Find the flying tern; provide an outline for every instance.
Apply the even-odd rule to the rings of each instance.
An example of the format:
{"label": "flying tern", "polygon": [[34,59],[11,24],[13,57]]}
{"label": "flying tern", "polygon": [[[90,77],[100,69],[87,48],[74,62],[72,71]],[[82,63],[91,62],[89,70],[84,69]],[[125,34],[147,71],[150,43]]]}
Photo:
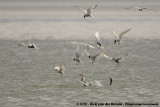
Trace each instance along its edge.
{"label": "flying tern", "polygon": [[100,58],[105,55],[107,51],[102,52],[94,56],[91,56],[88,52],[84,51],[86,54],[87,56],[88,54],[89,59],[93,60],[92,61],[92,65],[96,60],[98,58]]}
{"label": "flying tern", "polygon": [[35,44],[27,42],[23,42],[18,44],[20,45],[18,46],[27,46],[28,48],[32,48],[39,49]]}
{"label": "flying tern", "polygon": [[123,60],[128,56],[128,52],[127,54],[118,58],[112,58],[106,55],[103,56],[105,57],[112,60],[113,61],[117,63],[121,63],[119,62]]}
{"label": "flying tern", "polygon": [[65,76],[64,75],[65,68],[65,64],[63,65],[60,67],[61,66],[56,66],[55,64],[54,69],[56,72],[61,74],[61,77]]}
{"label": "flying tern", "polygon": [[95,34],[97,41],[96,42],[98,47],[100,48],[104,48],[102,45],[99,33],[97,31]]}
{"label": "flying tern", "polygon": [[72,60],[76,61],[77,66],[81,61],[80,60],[80,55],[81,57],[84,52],[84,48],[83,50],[79,44],[76,49],[76,57]]}
{"label": "flying tern", "polygon": [[130,7],[125,9],[137,9],[138,11],[149,10],[156,12],[158,11],[153,9],[148,8],[144,8],[143,6],[143,8],[139,7]]}
{"label": "flying tern", "polygon": [[81,7],[75,6],[76,7],[81,11],[84,13],[84,18],[87,17],[93,17],[93,15],[91,15],[92,10],[93,10],[99,5],[95,5],[91,6],[91,7],[87,9],[87,11],[80,8]]}
{"label": "flying tern", "polygon": [[114,41],[114,45],[117,41],[120,46],[121,41],[122,42],[124,42],[120,39],[122,39],[123,35],[127,33],[127,32],[131,30],[131,28],[128,29],[124,31],[118,35],[116,34],[114,30],[113,31],[114,34],[116,38]]}

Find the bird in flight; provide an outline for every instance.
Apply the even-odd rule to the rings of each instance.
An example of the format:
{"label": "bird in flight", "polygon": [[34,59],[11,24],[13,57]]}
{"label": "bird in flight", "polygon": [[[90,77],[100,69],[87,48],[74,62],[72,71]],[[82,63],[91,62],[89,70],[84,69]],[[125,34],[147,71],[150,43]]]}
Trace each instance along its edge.
{"label": "bird in flight", "polygon": [[20,45],[18,46],[27,46],[28,48],[32,48],[39,49],[35,44],[27,42],[23,42],[18,44]]}
{"label": "bird in flight", "polygon": [[98,32],[95,33],[95,34],[97,41],[96,42],[98,47],[100,48],[104,48],[101,42],[100,36]]}
{"label": "bird in flight", "polygon": [[114,34],[116,38],[114,41],[114,45],[117,41],[118,42],[119,46],[121,42],[125,42],[121,40],[124,35],[125,34],[132,29],[130,28],[124,31],[118,35],[116,34],[114,30],[113,31]]}
{"label": "bird in flight", "polygon": [[113,61],[117,63],[121,63],[119,62],[123,60],[128,56],[128,52],[127,54],[118,58],[112,58],[106,55],[103,56],[105,57],[112,60]]}
{"label": "bird in flight", "polygon": [[88,54],[89,59],[93,60],[92,61],[92,64],[95,63],[96,59],[100,58],[105,55],[107,51],[102,52],[94,56],[91,56],[88,52],[84,51],[86,54],[87,56]]}
{"label": "bird in flight", "polygon": [[61,66],[56,66],[55,64],[54,69],[56,72],[61,74],[61,77],[65,76],[64,75],[65,68],[65,64],[63,65],[60,67]]}
{"label": "bird in flight", "polygon": [[80,10],[80,11],[84,13],[84,18],[87,17],[93,17],[95,16],[91,15],[92,11],[99,5],[95,5],[91,6],[91,7],[87,9],[87,11],[80,8],[81,7],[75,6],[76,7]]}
{"label": "bird in flight", "polygon": [[84,52],[84,48],[83,50],[79,44],[76,49],[76,57],[72,60],[76,61],[77,66],[81,61],[80,62],[80,58],[83,54]]}
{"label": "bird in flight", "polygon": [[137,9],[138,11],[149,10],[156,12],[157,12],[157,10],[148,8],[144,8],[136,7],[130,7],[125,9]]}

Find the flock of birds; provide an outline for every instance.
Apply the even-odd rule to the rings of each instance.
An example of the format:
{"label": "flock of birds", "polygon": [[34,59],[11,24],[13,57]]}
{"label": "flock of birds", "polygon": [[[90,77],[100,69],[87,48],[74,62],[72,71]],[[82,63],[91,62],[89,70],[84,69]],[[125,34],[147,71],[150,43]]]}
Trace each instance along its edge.
{"label": "flock of birds", "polygon": [[[106,55],[108,51],[106,50],[103,51],[95,55],[91,55],[86,51],[91,48],[96,48],[96,47],[93,46],[89,44],[85,43],[74,42],[70,42],[68,43],[75,44],[77,45],[76,52],[76,56],[73,60],[75,61],[77,65],[81,62],[80,58],[85,54],[87,55],[89,59],[91,59],[93,65],[96,61],[96,60],[102,57],[105,57],[113,61],[118,64],[128,56],[128,52],[126,55],[116,58],[112,58]],[[102,86],[102,84],[95,80],[90,82],[87,82],[86,79],[85,79],[83,74],[79,74],[81,78],[80,83],[81,83],[85,86],[98,86],[96,87]],[[121,33],[118,35],[117,35],[114,30],[113,32],[116,38],[114,41],[114,44],[118,43],[116,44],[120,45],[122,41],[122,37],[129,31],[132,29],[130,28],[126,30],[125,30]],[[101,40],[100,36],[98,32],[95,33],[97,47],[98,48],[103,49],[104,49],[104,47],[101,41]],[[62,77],[63,76],[65,68],[64,69],[64,65],[63,64],[61,68],[60,66],[58,70],[56,65],[55,68],[55,69],[59,74],[60,72]],[[112,83],[112,78],[109,77],[110,82],[110,86]]]}
{"label": "flock of birds", "polygon": [[[95,17],[90,13],[99,5],[95,5],[91,6],[91,7],[86,10],[88,11],[81,9],[83,8],[81,8],[77,6],[74,7],[76,7],[82,12],[84,13],[84,18],[89,17]],[[129,7],[124,9],[135,9],[139,11],[148,10],[156,12],[159,12],[157,10],[143,7]]]}
{"label": "flock of birds", "polygon": [[[89,59],[91,59],[93,65],[96,61],[96,60],[102,57],[108,58],[109,59],[113,61],[118,64],[128,56],[128,53],[123,56],[116,58],[112,58],[108,56],[107,57],[107,53],[108,51],[106,50],[102,51],[102,52],[95,55],[91,55],[86,51],[91,48],[97,48],[89,44],[85,43],[73,42],[68,42],[71,44],[76,44],[77,46],[76,51],[76,55],[74,59],[72,59],[76,62],[77,66],[81,61],[80,58],[85,55],[87,55]],[[98,87],[103,85],[99,82],[95,80],[93,81],[87,82],[86,79],[85,79],[83,74],[79,74],[81,79],[78,81],[85,86],[94,86]],[[119,45],[123,42],[122,38],[125,34],[131,30],[131,28],[124,30],[123,32],[118,35],[119,34],[115,34],[117,33],[112,29],[113,33],[115,36],[115,40],[112,42],[115,44],[117,43]],[[99,5],[94,5],[92,6],[86,10],[84,10],[77,6],[74,6],[84,13],[84,18],[89,17],[95,17],[90,13],[92,13],[92,9],[93,10]],[[61,66],[54,65],[54,69],[56,72],[61,74],[61,78],[62,77],[64,76],[65,68],[66,68],[65,64],[60,67]],[[101,40],[100,36],[98,32],[95,33],[97,47],[101,49],[104,49],[104,47],[101,41]],[[18,45],[20,46],[25,46],[29,48],[32,48],[39,49],[35,44],[27,42],[23,42]],[[156,12],[157,12],[157,10],[146,8],[132,7],[127,8],[125,9],[137,9],[138,11],[149,10]],[[110,83],[111,86],[112,84],[112,78],[109,77]]]}

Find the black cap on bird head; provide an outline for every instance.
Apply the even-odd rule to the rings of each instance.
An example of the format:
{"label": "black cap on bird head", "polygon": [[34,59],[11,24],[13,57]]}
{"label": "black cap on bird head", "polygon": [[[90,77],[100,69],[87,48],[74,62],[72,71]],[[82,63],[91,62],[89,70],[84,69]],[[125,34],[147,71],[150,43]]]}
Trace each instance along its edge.
{"label": "black cap on bird head", "polygon": [[81,76],[83,76],[83,74],[78,74]]}
{"label": "black cap on bird head", "polygon": [[116,41],[116,39],[114,42],[115,45]]}

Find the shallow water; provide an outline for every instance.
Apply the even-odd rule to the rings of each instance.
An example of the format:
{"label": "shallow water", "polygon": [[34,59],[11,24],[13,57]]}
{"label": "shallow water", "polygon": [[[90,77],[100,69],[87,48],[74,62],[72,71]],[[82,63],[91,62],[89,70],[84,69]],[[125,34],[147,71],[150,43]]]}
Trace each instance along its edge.
{"label": "shallow water", "polygon": [[[65,107],[78,106],[79,103],[102,102],[102,103],[111,102],[116,103],[120,102],[124,104],[127,102],[142,103],[155,103],[159,102],[160,96],[160,76],[159,68],[160,49],[159,42],[160,38],[159,34],[160,16],[159,12],[155,13],[150,11],[138,12],[134,10],[127,10],[123,8],[133,6],[142,6],[157,9],[158,11],[160,4],[158,0],[151,1],[147,0],[144,4],[144,0],[137,0],[133,2],[124,0],[120,1],[117,0],[113,1],[82,0],[56,1],[47,0],[47,2],[40,0],[38,3],[36,0],[32,1],[16,0],[14,2],[10,0],[6,1],[2,0],[0,2],[0,69],[0,105],[3,107],[20,107],[24,106],[37,107]],[[123,62],[118,65],[106,58],[101,58],[93,65],[85,54],[81,59],[82,63],[77,66],[73,60],[75,56],[76,46],[67,43],[71,41],[76,41],[88,43],[96,47],[94,34],[97,30],[100,33],[105,49],[91,49],[87,51],[91,54],[94,55],[104,50],[108,50],[107,55],[111,57],[118,57],[128,53],[129,55]],[[81,7],[86,8],[94,3],[99,5],[94,12],[95,17],[91,19],[89,18],[83,20],[83,14],[73,7],[77,5]],[[112,27],[119,33],[131,26],[132,30],[128,32],[124,38],[124,42],[119,46],[113,44],[114,38],[112,31]],[[78,74],[83,73],[85,77],[89,81],[96,80],[103,84],[103,87],[84,87],[79,83],[80,78]],[[65,76],[62,78],[59,74],[54,71],[53,65],[61,65],[66,64]],[[30,49],[26,47],[17,46],[18,44],[25,41],[34,42],[40,50]],[[113,84],[109,86],[109,77],[113,78]]]}

